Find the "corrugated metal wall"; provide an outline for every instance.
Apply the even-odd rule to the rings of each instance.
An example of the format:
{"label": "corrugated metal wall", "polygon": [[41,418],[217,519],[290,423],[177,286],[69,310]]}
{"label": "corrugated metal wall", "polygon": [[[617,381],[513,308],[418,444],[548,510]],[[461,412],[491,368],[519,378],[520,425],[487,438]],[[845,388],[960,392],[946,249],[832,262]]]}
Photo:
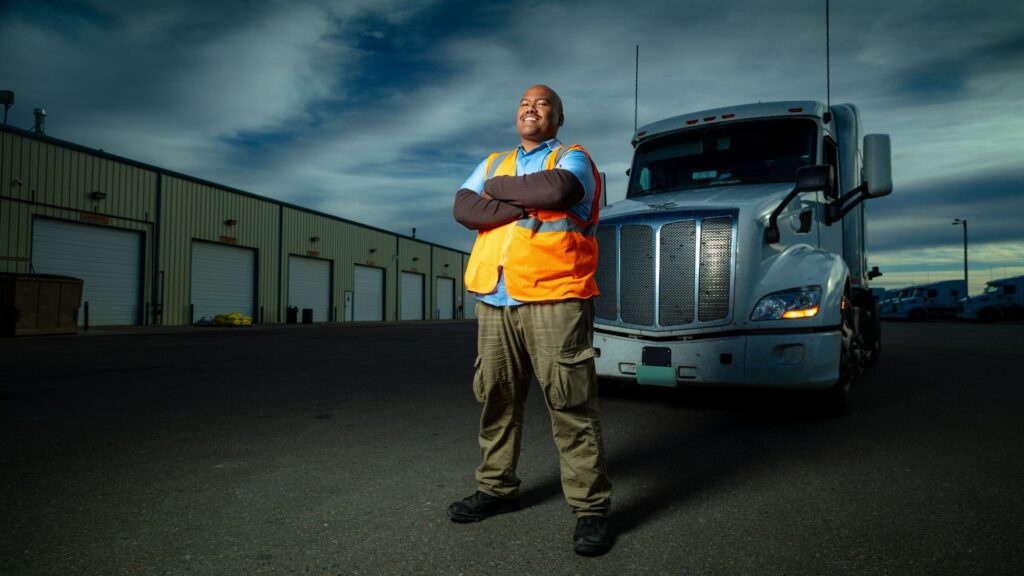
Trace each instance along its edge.
{"label": "corrugated metal wall", "polygon": [[[336,318],[341,319],[343,314],[342,305],[344,292],[354,290],[354,265],[358,264],[384,269],[385,295],[396,294],[396,236],[391,234],[317,214],[290,207],[284,207],[283,219],[284,227],[281,277],[285,282],[288,278],[287,257],[293,255],[321,258],[332,262],[333,284],[332,300],[337,310]],[[394,320],[397,308],[393,298],[386,297],[385,318]]]}
{"label": "corrugated metal wall", "polygon": [[[145,232],[144,300],[146,321],[178,326],[191,322],[190,301],[192,243],[197,240],[253,248],[257,254],[257,315],[253,320],[271,323],[285,321],[289,254],[317,258],[332,262],[332,300],[335,320],[341,320],[345,292],[354,290],[354,265],[383,268],[385,280],[385,319],[398,319],[400,306],[399,271],[428,274],[425,290],[427,317],[432,318],[436,309],[435,276],[455,277],[457,305],[462,303],[462,272],[468,257],[464,253],[263,198],[52,139],[5,128],[0,130],[0,272],[29,273],[33,215],[44,216]],[[162,317],[150,319],[151,305],[161,305]],[[104,199],[90,198],[90,192],[105,192]]]}
{"label": "corrugated metal wall", "polygon": [[[254,249],[257,253],[257,287],[256,304],[257,316],[253,322],[279,322],[280,318],[277,312],[279,288],[278,282],[279,262],[278,241],[280,213],[280,206],[262,199],[229,192],[215,187],[172,176],[163,176],[162,191],[160,253],[160,269],[163,273],[161,281],[163,292],[164,322],[170,324],[188,324],[190,320],[191,253],[193,240],[216,242]],[[236,222],[232,225],[226,224],[231,220]]]}
{"label": "corrugated metal wall", "polygon": [[[463,281],[461,252],[438,248],[434,248],[433,261],[433,267],[431,273],[431,278],[442,277],[455,279],[455,318],[462,317],[458,309],[462,305]],[[432,310],[436,311],[438,307],[437,295],[432,293],[431,302]],[[436,280],[431,283],[436,286]]]}
{"label": "corrugated metal wall", "polygon": [[[399,243],[399,263],[401,271],[423,274],[429,278],[431,263],[431,245],[408,238],[400,238]],[[423,310],[425,319],[433,319],[434,315],[433,310],[429,304],[432,297],[433,289],[429,281],[425,281],[423,286],[424,298]],[[400,304],[400,296],[396,298],[396,302]],[[400,286],[397,294],[402,292]]]}
{"label": "corrugated metal wall", "polygon": [[[155,190],[156,172],[56,144],[8,132],[0,132],[0,272],[31,273],[31,243],[33,219],[38,216],[143,232],[146,256],[143,271],[144,307],[149,301],[156,197]],[[96,192],[106,195],[101,199],[93,197]],[[143,318],[148,318],[148,305]]]}

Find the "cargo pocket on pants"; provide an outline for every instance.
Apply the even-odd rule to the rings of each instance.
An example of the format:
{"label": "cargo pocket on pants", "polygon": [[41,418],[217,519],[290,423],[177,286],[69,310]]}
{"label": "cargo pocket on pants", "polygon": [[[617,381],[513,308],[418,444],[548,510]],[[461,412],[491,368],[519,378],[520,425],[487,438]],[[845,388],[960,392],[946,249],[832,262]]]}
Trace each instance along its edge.
{"label": "cargo pocket on pants", "polygon": [[482,357],[478,356],[477,357],[474,363],[474,374],[472,384],[473,393],[478,402],[482,403],[486,401],[486,392],[483,381],[481,365],[482,365]]}
{"label": "cargo pocket on pants", "polygon": [[594,378],[594,366],[593,359],[596,355],[594,348],[588,347],[579,350],[562,352],[555,359],[551,381],[548,388],[548,397],[551,407],[555,409],[573,408],[587,403],[590,399],[591,385]]}

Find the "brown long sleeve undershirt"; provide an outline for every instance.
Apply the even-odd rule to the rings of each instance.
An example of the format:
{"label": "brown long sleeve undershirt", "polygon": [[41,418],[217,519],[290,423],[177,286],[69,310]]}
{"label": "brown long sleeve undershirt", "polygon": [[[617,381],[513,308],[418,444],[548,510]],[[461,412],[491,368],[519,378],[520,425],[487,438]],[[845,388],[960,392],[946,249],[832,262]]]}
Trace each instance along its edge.
{"label": "brown long sleeve undershirt", "polygon": [[556,168],[521,176],[499,176],[486,180],[483,194],[478,194],[468,189],[460,189],[456,194],[453,212],[454,218],[469,229],[486,230],[500,226],[524,217],[528,211],[536,209],[557,210],[566,211],[583,198],[584,190],[577,177],[571,171]]}
{"label": "brown long sleeve undershirt", "polygon": [[524,209],[516,207],[508,203],[485,197],[469,189],[462,188],[456,194],[453,211],[453,215],[456,220],[467,228],[474,230],[486,230],[500,226],[524,217],[526,213]]}
{"label": "brown long sleeve undershirt", "polygon": [[526,210],[539,209],[564,211],[569,209],[584,197],[584,189],[578,178],[571,171],[563,169],[551,169],[520,176],[497,176],[485,181],[484,191],[495,199]]}

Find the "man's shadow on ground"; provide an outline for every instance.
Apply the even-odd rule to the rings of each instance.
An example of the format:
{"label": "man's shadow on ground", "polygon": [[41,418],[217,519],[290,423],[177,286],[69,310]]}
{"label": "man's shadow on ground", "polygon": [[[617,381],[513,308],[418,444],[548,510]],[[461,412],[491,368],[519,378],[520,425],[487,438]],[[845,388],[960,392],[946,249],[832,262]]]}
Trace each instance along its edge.
{"label": "man's shadow on ground", "polygon": [[[615,533],[623,534],[687,502],[727,488],[737,477],[771,464],[770,460],[794,449],[793,443],[813,436],[816,428],[837,426],[836,419],[822,410],[820,398],[806,392],[706,389],[632,389],[602,391],[601,404],[621,403],[615,408],[658,413],[652,420],[641,420],[644,429],[632,431],[636,441],[629,445],[608,439],[609,425],[602,414],[609,473],[613,486],[613,503],[610,517]],[[563,496],[557,472],[541,482],[523,490],[520,506],[526,508]]]}

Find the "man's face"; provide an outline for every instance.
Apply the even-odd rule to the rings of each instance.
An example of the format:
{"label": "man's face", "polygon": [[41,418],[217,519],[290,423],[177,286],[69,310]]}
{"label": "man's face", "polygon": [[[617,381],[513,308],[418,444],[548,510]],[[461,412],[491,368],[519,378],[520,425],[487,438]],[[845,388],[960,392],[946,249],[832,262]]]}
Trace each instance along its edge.
{"label": "man's face", "polygon": [[525,141],[540,143],[556,136],[560,125],[562,112],[559,97],[549,87],[537,85],[530,88],[523,94],[517,111],[517,128],[520,135]]}

